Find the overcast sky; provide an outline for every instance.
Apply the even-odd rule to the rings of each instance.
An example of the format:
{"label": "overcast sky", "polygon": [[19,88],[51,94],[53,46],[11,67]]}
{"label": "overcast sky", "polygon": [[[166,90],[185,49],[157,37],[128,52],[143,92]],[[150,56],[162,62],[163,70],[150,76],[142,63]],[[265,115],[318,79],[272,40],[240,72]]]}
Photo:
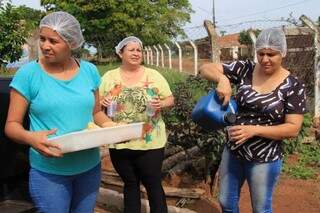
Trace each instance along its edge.
{"label": "overcast sky", "polygon": [[[235,32],[250,28],[265,28],[271,26],[279,26],[285,23],[274,21],[283,18],[288,18],[290,13],[297,20],[303,13],[313,20],[317,20],[320,15],[320,0],[215,0],[215,10],[216,24],[220,30],[228,32]],[[203,24],[203,20],[207,19],[212,20],[213,8],[212,10],[213,0],[189,0],[195,13],[191,14],[191,23],[186,24],[186,28],[200,26]],[[40,8],[40,0],[12,0],[12,4],[19,5],[24,4],[27,6],[38,9]]]}
{"label": "overcast sky", "polygon": [[[230,33],[234,32],[238,32],[244,29],[255,28],[264,28],[284,25],[288,24],[285,22],[275,21],[283,18],[288,19],[291,14],[294,19],[298,20],[301,15],[303,14],[309,17],[313,20],[317,20],[320,15],[320,0],[215,0],[215,14],[216,24],[220,30],[226,31]],[[192,6],[196,13],[192,15],[192,20],[190,24],[187,24],[187,27],[200,26],[204,19],[212,20],[213,12],[212,11],[213,0],[190,0]]]}

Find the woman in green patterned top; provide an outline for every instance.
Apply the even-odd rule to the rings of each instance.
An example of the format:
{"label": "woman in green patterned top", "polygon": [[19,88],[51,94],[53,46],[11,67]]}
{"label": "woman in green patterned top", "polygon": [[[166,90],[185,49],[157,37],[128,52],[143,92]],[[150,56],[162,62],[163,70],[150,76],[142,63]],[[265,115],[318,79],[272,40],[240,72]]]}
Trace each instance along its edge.
{"label": "woman in green patterned top", "polygon": [[167,138],[164,123],[161,116],[161,109],[174,105],[174,98],[167,82],[163,76],[155,70],[142,66],[142,42],[133,35],[122,40],[116,47],[116,52],[122,60],[122,65],[118,68],[107,72],[102,78],[102,82],[100,86],[101,103],[103,107],[108,108],[109,114],[115,122],[124,122],[128,123],[139,122],[145,122],[145,125],[143,138],[122,143],[110,145],[110,156],[114,167],[124,182],[124,212],[136,213],[140,213],[140,180],[145,187],[148,195],[151,212],[167,212],[167,207],[164,192],[161,183],[161,169],[164,156],[164,148]]}

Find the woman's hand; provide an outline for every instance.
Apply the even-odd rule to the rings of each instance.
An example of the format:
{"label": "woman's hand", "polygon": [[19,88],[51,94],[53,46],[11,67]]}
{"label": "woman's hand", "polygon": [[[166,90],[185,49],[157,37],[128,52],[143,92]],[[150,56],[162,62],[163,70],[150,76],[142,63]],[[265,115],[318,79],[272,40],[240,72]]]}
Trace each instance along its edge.
{"label": "woman's hand", "polygon": [[48,135],[50,135],[54,134],[57,130],[58,129],[50,129],[52,130],[42,131],[30,132],[29,135],[30,139],[28,140],[30,141],[29,144],[31,146],[36,150],[43,155],[47,157],[62,157],[63,155],[58,145],[53,143],[48,140]]}
{"label": "woman's hand", "polygon": [[224,100],[223,101],[222,105],[224,106],[227,105],[230,100],[230,98],[232,94],[232,90],[231,85],[229,80],[226,76],[222,75],[221,74],[216,88],[216,92],[220,99],[220,100]]}
{"label": "woman's hand", "polygon": [[163,107],[161,102],[160,98],[154,98],[150,101],[149,102],[149,103],[152,107],[153,108],[156,110],[159,110]]}
{"label": "woman's hand", "polygon": [[223,106],[227,105],[230,99],[232,92],[232,91],[229,79],[224,75],[223,66],[221,63],[209,63],[201,66],[199,70],[201,76],[210,81],[216,82],[217,83],[216,92],[222,102],[223,99]]}
{"label": "woman's hand", "polygon": [[170,107],[174,105],[174,97],[171,95],[161,100],[159,97],[154,98],[149,102],[153,109],[155,109],[157,111],[162,110],[160,109]]}
{"label": "woman's hand", "polygon": [[104,128],[105,127],[110,127],[119,126],[127,124],[128,123],[122,122],[118,122],[109,121],[105,122],[100,126]]}
{"label": "woman's hand", "polygon": [[234,126],[228,127],[228,130],[229,140],[234,142],[236,145],[241,144],[245,142],[250,138],[251,138],[257,134],[255,132],[256,126],[252,125],[238,125]]}
{"label": "woman's hand", "polygon": [[109,94],[105,96],[100,100],[100,104],[105,107],[107,107],[111,104],[112,98],[112,96]]}

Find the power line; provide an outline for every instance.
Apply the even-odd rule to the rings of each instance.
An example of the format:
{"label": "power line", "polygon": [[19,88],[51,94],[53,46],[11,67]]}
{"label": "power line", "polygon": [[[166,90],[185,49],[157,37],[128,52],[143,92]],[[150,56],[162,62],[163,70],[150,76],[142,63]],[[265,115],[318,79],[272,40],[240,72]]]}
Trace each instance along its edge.
{"label": "power line", "polygon": [[194,29],[197,29],[205,27],[202,25],[197,25],[199,26],[187,27],[182,28],[188,30]]}
{"label": "power line", "polygon": [[261,20],[257,20],[245,21],[237,23],[225,25],[218,25],[219,28],[228,27],[238,26],[240,25],[252,23],[265,22],[282,22],[290,24],[293,24],[288,21],[283,19],[259,19]]}
{"label": "power line", "polygon": [[266,13],[272,11],[278,10],[292,6],[299,5],[299,4],[306,3],[308,1],[313,1],[311,0],[303,0],[305,1],[301,1],[294,3],[290,4],[279,7],[266,10],[253,13],[241,16],[235,17],[231,19],[223,19],[219,21],[228,21],[241,18],[248,17],[260,14]]}
{"label": "power line", "polygon": [[210,12],[207,10],[203,8],[198,6],[197,8],[201,10],[211,16],[212,14],[212,12]]}

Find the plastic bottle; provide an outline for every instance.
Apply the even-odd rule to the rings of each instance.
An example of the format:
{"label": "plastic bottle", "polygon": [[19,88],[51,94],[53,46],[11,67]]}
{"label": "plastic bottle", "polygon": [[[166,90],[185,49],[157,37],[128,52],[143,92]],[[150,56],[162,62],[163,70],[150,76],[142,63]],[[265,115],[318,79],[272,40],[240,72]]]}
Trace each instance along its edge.
{"label": "plastic bottle", "polygon": [[155,108],[153,107],[151,102],[153,101],[149,100],[146,105],[146,112],[147,116],[151,117],[155,115]]}
{"label": "plastic bottle", "polygon": [[113,118],[115,116],[117,108],[117,102],[113,100],[112,100],[110,104],[107,108],[107,116],[111,118]]}

